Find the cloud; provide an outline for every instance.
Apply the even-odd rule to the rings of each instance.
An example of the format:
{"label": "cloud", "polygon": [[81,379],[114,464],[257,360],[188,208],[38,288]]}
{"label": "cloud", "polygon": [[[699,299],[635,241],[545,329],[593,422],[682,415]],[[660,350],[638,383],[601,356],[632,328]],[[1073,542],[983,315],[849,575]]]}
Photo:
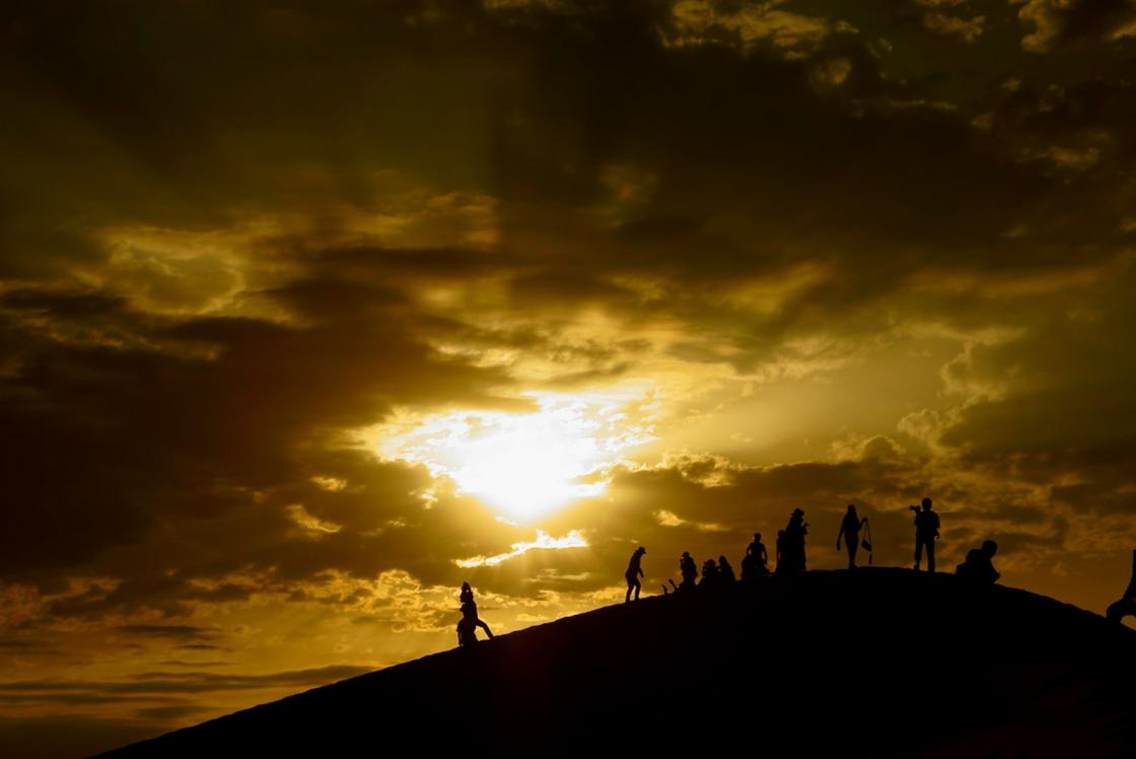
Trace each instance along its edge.
{"label": "cloud", "polygon": [[538,529],[536,538],[532,541],[513,544],[510,551],[492,556],[479,556],[471,558],[454,560],[456,565],[463,568],[468,568],[484,566],[493,566],[517,557],[533,550],[560,550],[578,548],[587,548],[588,544],[576,529],[561,537],[554,537]]}
{"label": "cloud", "polygon": [[726,3],[680,0],[672,5],[673,36],[668,38],[668,44],[679,45],[701,44],[710,41],[735,41],[746,51],[761,43],[767,43],[776,51],[788,59],[802,58],[819,48],[828,36],[834,33],[854,34],[857,30],[846,22],[829,20],[823,17],[795,13],[782,8],[784,2]]}
{"label": "cloud", "polygon": [[923,15],[923,26],[933,33],[956,38],[965,43],[972,43],[980,37],[984,29],[985,17],[980,15],[968,19],[936,11],[930,10]]}
{"label": "cloud", "polygon": [[1107,0],[1103,2],[1087,2],[1083,0],[1024,0],[1018,12],[1021,21],[1032,26],[1032,30],[1022,38],[1022,48],[1033,53],[1044,53],[1052,51],[1057,45],[1071,43],[1085,37],[1100,39],[1111,38],[1132,21],[1133,11],[1130,5],[1120,0]]}
{"label": "cloud", "polygon": [[[1130,328],[1133,108],[1125,56],[1131,13],[1119,3],[926,1],[916,3],[682,2],[623,4],[429,2],[358,7],[250,2],[236,8],[125,2],[111,11],[14,5],[0,54],[11,138],[0,147],[0,418],[5,529],[0,535],[1,652],[17,683],[51,683],[65,664],[81,687],[50,692],[55,704],[106,716],[96,699],[131,697],[124,720],[195,719],[201,706],[236,707],[263,688],[302,687],[324,675],[253,681],[261,672],[306,672],[327,661],[399,661],[452,643],[456,584],[470,579],[496,626],[550,618],[613,598],[633,546],[647,544],[651,583],[673,575],[679,553],[738,554],[755,529],[774,535],[794,506],[807,508],[814,566],[839,566],[840,555],[825,549],[847,502],[871,515],[881,563],[907,563],[910,503],[931,492],[944,508],[944,563],[987,535],[1002,541],[1008,579],[1092,607],[1132,542],[1132,363],[1123,350]],[[448,439],[460,453],[491,426],[540,417],[551,394],[571,403],[609,392],[627,396],[576,415],[595,451],[567,478],[581,487],[567,505],[516,525],[455,477],[465,461],[437,462]],[[222,650],[238,679],[128,677],[157,667]],[[545,429],[517,444],[563,464]],[[482,419],[452,438],[433,421]],[[138,686],[167,683],[172,703]],[[507,472],[522,457],[486,460]]]}
{"label": "cloud", "polygon": [[72,696],[113,697],[156,694],[199,694],[235,690],[245,690],[271,688],[292,688],[326,684],[372,671],[366,667],[343,665],[333,665],[316,668],[276,672],[262,675],[221,674],[205,672],[141,672],[124,681],[46,680],[0,682],[0,693],[8,697],[49,701],[59,698],[64,700]]}
{"label": "cloud", "polygon": [[193,641],[215,637],[218,631],[216,628],[205,628],[189,625],[156,625],[134,624],[117,627],[118,631],[131,636],[148,637],[183,641],[188,640]]}
{"label": "cloud", "polygon": [[74,716],[51,716],[13,719],[0,718],[0,748],[7,757],[29,756],[29,748],[39,757],[62,759],[79,755],[87,755],[94,751],[106,751],[134,742],[152,737],[161,732],[160,727],[133,719],[115,719]]}

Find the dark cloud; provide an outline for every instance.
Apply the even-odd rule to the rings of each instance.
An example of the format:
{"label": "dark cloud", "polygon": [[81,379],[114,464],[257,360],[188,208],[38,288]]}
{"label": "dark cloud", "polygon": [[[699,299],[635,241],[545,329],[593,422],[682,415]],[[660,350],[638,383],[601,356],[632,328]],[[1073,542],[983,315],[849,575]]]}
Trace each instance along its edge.
{"label": "dark cloud", "polygon": [[[988,80],[967,83],[949,66],[935,79],[875,47],[853,8],[784,9],[776,25],[755,10],[718,3],[698,36],[682,9],[666,2],[633,9],[517,9],[492,13],[461,4],[442,4],[423,16],[409,3],[386,6],[364,26],[347,14],[297,2],[284,8],[253,3],[216,25],[216,6],[120,8],[136,27],[76,8],[71,14],[21,4],[7,9],[7,79],[26,96],[12,115],[41,141],[7,146],[22,156],[3,191],[69,244],[45,244],[19,213],[9,216],[13,271],[38,271],[45,250],[58,267],[107,263],[99,232],[128,224],[197,230],[233,229],[235,214],[312,212],[306,232],[262,235],[252,250],[291,273],[246,297],[302,321],[256,316],[150,314],[121,292],[37,285],[4,293],[5,437],[21,443],[5,474],[19,508],[4,552],[5,574],[57,587],[59,573],[91,570],[111,552],[120,563],[161,524],[174,524],[174,573],[143,581],[139,565],[114,567],[123,582],[55,601],[56,614],[93,614],[149,606],[176,615],[188,602],[244,601],[257,587],[232,583],[205,587],[193,581],[252,564],[298,579],[335,567],[364,574],[397,565],[438,580],[454,555],[432,558],[431,543],[464,535],[456,509],[398,529],[397,542],[358,534],[415,515],[422,476],[360,461],[350,475],[374,466],[395,484],[324,496],[303,485],[299,452],[322,448],[344,430],[380,421],[397,405],[507,405],[511,374],[436,352],[437,341],[525,350],[565,364],[545,385],[565,389],[633,373],[644,340],[606,346],[567,339],[560,324],[583,307],[598,307],[632,325],[666,317],[693,328],[670,355],[754,371],[792,340],[835,331],[848,341],[887,329],[892,306],[915,318],[998,323],[1006,313],[968,293],[905,297],[903,290],[921,271],[982,279],[1052,276],[1113,257],[1125,196],[1117,182],[1131,159],[1126,84],[1023,57],[1013,87],[992,67]],[[499,234],[493,246],[390,246],[352,229],[344,214],[383,202],[374,171],[401,172],[462,194],[445,207],[464,213],[482,192],[499,204],[488,218]],[[531,324],[485,330],[463,314],[428,313],[416,299],[420,288],[497,277],[506,287],[493,308]],[[813,272],[758,313],[718,296],[729,282],[786,280],[804,263]],[[307,512],[344,528],[294,551],[296,529],[281,507],[286,496],[302,496]],[[1118,23],[1116,15],[1073,6],[1059,13],[1062,40]],[[928,27],[922,10],[879,15],[903,34]],[[402,507],[362,517],[377,492],[390,492]],[[1123,70],[1123,59],[1103,52],[1092,63],[1111,75]],[[431,61],[380,79],[392,60]],[[223,534],[239,527],[251,539],[239,550]],[[495,528],[488,552],[509,544],[509,530]],[[180,66],[207,42],[210,61]],[[1007,21],[982,3],[968,16]],[[966,409],[968,419],[1000,407],[987,403]],[[656,291],[647,297],[632,283],[647,280]],[[984,27],[989,46],[1009,43]],[[252,503],[268,491],[273,508]],[[66,193],[36,192],[50,182]]]}
{"label": "dark cloud", "polygon": [[102,694],[199,693],[272,687],[299,687],[323,684],[366,673],[370,668],[345,665],[276,672],[262,675],[225,675],[212,673],[160,672],[144,672],[134,675],[131,680],[122,682],[70,680],[16,681],[0,683],[0,692],[46,698],[59,694]]}
{"label": "dark cloud", "polygon": [[52,717],[22,717],[18,719],[0,718],[0,749],[5,756],[23,759],[65,759],[113,749],[125,744],[153,737],[162,731],[162,727],[132,719],[113,719],[76,716]]}
{"label": "dark cloud", "polygon": [[206,628],[189,625],[151,625],[135,624],[121,626],[115,629],[125,634],[135,636],[179,640],[187,640],[208,639],[215,636],[218,631],[214,628]]}
{"label": "dark cloud", "polygon": [[148,707],[137,710],[136,715],[141,719],[162,721],[179,720],[204,714],[210,712],[209,708],[193,705],[169,705],[171,706]]}
{"label": "dark cloud", "polygon": [[162,666],[189,667],[187,668],[203,667],[232,666],[234,662],[228,661],[210,661],[206,660],[198,661],[191,661],[176,659],[169,659],[156,662],[157,665]]}

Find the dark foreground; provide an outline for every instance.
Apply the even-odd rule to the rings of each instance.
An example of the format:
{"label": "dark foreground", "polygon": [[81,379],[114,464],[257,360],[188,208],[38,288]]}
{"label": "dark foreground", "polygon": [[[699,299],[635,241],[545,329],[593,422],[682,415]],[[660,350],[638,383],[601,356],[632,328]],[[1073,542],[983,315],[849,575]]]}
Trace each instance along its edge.
{"label": "dark foreground", "polygon": [[985,756],[1136,756],[1136,634],[1074,607],[1022,591],[1000,588],[974,594],[949,575],[923,576],[905,570],[869,568],[853,572],[814,572],[790,582],[772,581],[756,589],[739,586],[710,597],[650,598],[627,607],[611,607],[502,636],[468,651],[445,652],[257,707],[112,752],[107,756],[152,757],[380,755],[394,750],[424,755],[576,755],[733,756],[743,754]]}

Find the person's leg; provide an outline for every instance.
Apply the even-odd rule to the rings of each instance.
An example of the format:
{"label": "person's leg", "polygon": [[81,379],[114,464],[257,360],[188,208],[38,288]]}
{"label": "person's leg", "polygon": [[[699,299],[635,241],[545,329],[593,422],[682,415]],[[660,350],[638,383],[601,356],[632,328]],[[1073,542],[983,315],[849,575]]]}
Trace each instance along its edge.
{"label": "person's leg", "polygon": [[625,603],[629,603],[632,591],[634,585],[631,577],[627,578],[628,585],[627,590],[625,596]]}
{"label": "person's leg", "polygon": [[858,541],[854,539],[845,541],[848,554],[848,569],[856,569],[856,558],[858,546]]}
{"label": "person's leg", "polygon": [[921,537],[917,536],[916,540],[914,558],[914,569],[919,571],[922,558],[923,542]]}
{"label": "person's leg", "polygon": [[640,580],[636,579],[634,583],[634,596],[635,600],[638,600],[640,596],[641,586]]}
{"label": "person's leg", "polygon": [[935,556],[934,552],[935,544],[934,538],[927,540],[926,548],[927,552],[927,563],[929,572],[934,573],[935,571]]}
{"label": "person's leg", "polygon": [[477,620],[476,625],[482,628],[485,632],[488,638],[492,639],[494,636],[491,630],[485,621]]}

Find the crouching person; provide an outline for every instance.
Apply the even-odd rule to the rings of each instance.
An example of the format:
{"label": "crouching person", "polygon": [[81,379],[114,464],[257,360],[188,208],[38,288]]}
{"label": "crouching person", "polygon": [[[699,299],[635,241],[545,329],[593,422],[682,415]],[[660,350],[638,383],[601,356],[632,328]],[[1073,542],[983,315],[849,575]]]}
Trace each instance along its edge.
{"label": "crouching person", "polygon": [[1000,576],[992,564],[992,560],[997,551],[997,543],[992,540],[986,540],[980,548],[970,550],[967,555],[965,561],[957,566],[956,571],[957,576],[973,584],[985,587],[989,587],[996,583]]}

